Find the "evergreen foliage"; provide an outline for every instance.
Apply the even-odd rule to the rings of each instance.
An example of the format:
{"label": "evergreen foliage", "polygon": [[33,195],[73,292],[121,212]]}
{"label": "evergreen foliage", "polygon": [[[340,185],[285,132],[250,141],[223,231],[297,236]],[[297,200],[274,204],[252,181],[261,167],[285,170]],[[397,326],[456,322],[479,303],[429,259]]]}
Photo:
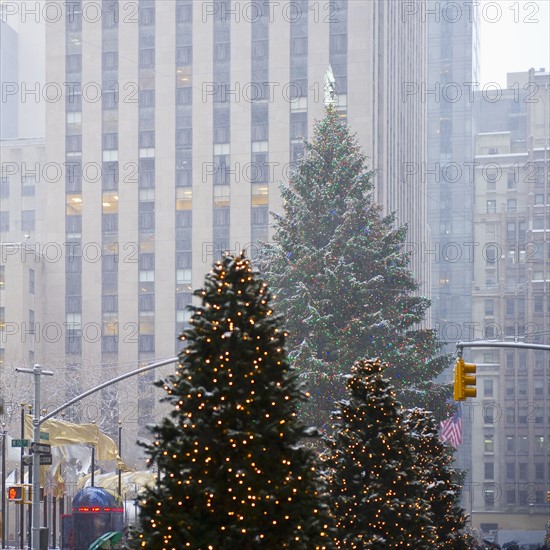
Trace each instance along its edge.
{"label": "evergreen foliage", "polygon": [[436,549],[469,550],[472,540],[466,533],[467,518],[463,509],[459,506],[460,492],[461,488],[455,481],[457,474],[452,465],[453,456],[450,447],[441,442],[435,420],[431,413],[419,408],[408,410],[405,425],[410,437],[415,458],[414,468],[424,487],[424,499],[428,501],[432,515],[432,524],[436,529],[437,540]]}
{"label": "evergreen foliage", "polygon": [[155,442],[147,447],[151,463],[158,465],[161,475],[157,486],[147,489],[140,505],[140,523],[131,547],[154,550],[191,548],[195,550],[301,549],[330,548],[329,515],[320,495],[322,485],[314,453],[300,444],[303,437],[313,435],[296,417],[296,405],[306,398],[286,357],[284,330],[280,319],[271,308],[271,295],[267,286],[252,269],[248,259],[241,255],[224,255],[206,277],[204,288],[195,292],[202,300],[202,305],[192,308],[191,326],[181,337],[187,344],[180,354],[177,372],[163,383],[168,395],[163,399],[173,405],[170,415],[153,428]]}
{"label": "evergreen foliage", "polygon": [[337,547],[361,550],[435,549],[435,530],[432,526],[433,516],[429,504],[423,499],[424,487],[414,463],[415,459],[409,436],[403,424],[403,414],[389,383],[382,375],[384,365],[379,361],[362,360],[355,363],[347,380],[348,399],[339,403],[339,410],[335,417],[334,435],[327,439],[329,452],[325,461],[331,506],[336,522],[336,534],[335,543]]}
{"label": "evergreen foliage", "polygon": [[276,303],[285,316],[289,337],[289,358],[307,380],[306,384],[314,399],[313,421],[320,427],[327,419],[335,400],[343,396],[344,381],[342,377],[353,363],[363,357],[378,357],[390,365],[387,373],[398,390],[409,385],[433,379],[449,363],[446,357],[433,358],[441,346],[434,331],[418,328],[425,317],[430,301],[416,295],[418,286],[409,268],[409,254],[404,251],[407,229],[396,225],[395,214],[383,216],[381,207],[374,202],[372,176],[356,138],[333,108],[328,107],[324,118],[315,124],[312,142],[306,142],[304,156],[298,163],[288,185],[282,187],[283,214],[275,217],[274,241],[261,249],[259,266],[276,297]]}

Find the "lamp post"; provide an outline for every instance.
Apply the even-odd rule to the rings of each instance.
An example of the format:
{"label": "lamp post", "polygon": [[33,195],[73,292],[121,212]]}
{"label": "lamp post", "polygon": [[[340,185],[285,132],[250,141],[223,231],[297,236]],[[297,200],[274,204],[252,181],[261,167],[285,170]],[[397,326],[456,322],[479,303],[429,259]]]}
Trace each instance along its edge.
{"label": "lamp post", "polygon": [[[40,418],[40,381],[41,375],[54,375],[52,371],[43,370],[39,364],[35,365],[33,369],[16,368],[15,372],[23,372],[34,374],[34,402],[35,400],[33,423],[33,445],[40,445],[40,425],[48,419],[58,414],[69,406],[102,389],[125,379],[162,366],[177,362],[178,356],[152,363],[114,378],[91,389],[79,395],[51,412]],[[39,512],[39,490],[40,474],[39,453],[33,453],[33,468],[36,474],[33,480],[33,504]],[[39,538],[40,530],[40,517],[33,507],[32,524],[32,550],[40,550],[40,542]]]}
{"label": "lamp post", "polygon": [[[24,540],[25,532],[24,528],[25,520],[25,507],[22,503],[19,507],[19,520],[20,532],[19,530],[20,544],[21,548],[25,547],[24,546]],[[22,446],[20,454],[20,482],[21,484],[25,483],[24,474],[25,470],[24,457],[24,449]],[[21,425],[21,438],[24,439],[25,435],[24,425],[25,421],[25,410],[26,404],[21,402],[21,411],[20,415]]]}
{"label": "lamp post", "polygon": [[[120,459],[121,461],[122,459],[121,447],[122,437],[122,421],[119,420],[118,425],[118,452]],[[118,468],[118,496],[120,502],[121,500],[121,476],[122,472],[120,467],[120,463],[119,461]]]}
{"label": "lamp post", "polygon": [[2,423],[1,429],[2,443],[2,467],[1,488],[2,494],[1,498],[2,510],[1,517],[2,527],[1,525],[2,533],[2,549],[6,548],[6,503],[6,433],[7,435],[5,423]]}
{"label": "lamp post", "polygon": [[39,364],[35,364],[33,369],[19,368],[15,368],[16,372],[23,372],[33,374],[34,380],[33,428],[32,461],[32,492],[31,541],[33,550],[40,550],[40,451],[40,413],[41,409],[40,402],[40,397],[41,379],[43,375],[53,376],[54,372],[42,369]]}

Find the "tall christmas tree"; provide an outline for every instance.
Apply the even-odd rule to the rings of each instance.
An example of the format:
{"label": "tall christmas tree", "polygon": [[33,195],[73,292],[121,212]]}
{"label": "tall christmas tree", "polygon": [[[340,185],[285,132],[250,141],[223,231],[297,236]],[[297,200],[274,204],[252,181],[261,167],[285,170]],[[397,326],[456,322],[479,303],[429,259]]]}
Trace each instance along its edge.
{"label": "tall christmas tree", "polygon": [[156,441],[148,447],[151,462],[159,466],[160,478],[157,486],[149,488],[141,501],[139,531],[134,535],[133,547],[152,550],[185,548],[222,550],[271,548],[310,549],[331,547],[328,532],[328,512],[319,495],[322,483],[318,475],[315,455],[299,443],[312,432],[297,420],[296,405],[306,396],[298,387],[296,375],[287,360],[284,346],[286,334],[279,317],[273,313],[268,285],[260,279],[244,256],[224,255],[206,277],[204,288],[194,293],[202,299],[202,305],[192,308],[191,326],[181,337],[187,344],[181,353],[177,372],[163,383],[167,393],[165,400],[174,405],[170,415],[153,429]]}
{"label": "tall christmas tree", "polygon": [[436,529],[437,543],[436,548],[441,549],[466,550],[470,548],[472,540],[465,531],[467,519],[464,511],[459,505],[461,487],[455,481],[458,476],[452,465],[453,458],[450,448],[441,441],[439,435],[435,418],[429,413],[422,409],[417,408],[407,411],[405,426],[409,434],[415,457],[414,468],[424,487],[424,499],[428,501],[432,515],[432,524]]}
{"label": "tall christmas tree", "polygon": [[427,550],[435,549],[435,530],[431,525],[433,520],[429,505],[423,498],[423,487],[416,468],[408,434],[403,425],[402,409],[396,399],[389,383],[382,375],[384,365],[378,360],[372,361],[362,360],[355,363],[346,385],[349,398],[339,403],[339,411],[335,417],[334,435],[328,439],[329,454],[326,461],[331,505],[336,521],[336,548],[384,550],[420,549]]}
{"label": "tall christmas tree", "polygon": [[335,399],[343,395],[343,375],[354,361],[366,356],[377,357],[390,364],[387,374],[398,389],[410,384],[430,380],[442,371],[449,361],[444,357],[434,358],[440,346],[435,331],[418,329],[425,316],[430,301],[414,294],[419,289],[409,268],[409,255],[404,250],[406,227],[396,225],[395,214],[384,216],[380,206],[374,203],[372,176],[356,138],[332,107],[328,107],[324,118],[315,125],[313,140],[305,143],[305,154],[298,163],[288,185],[282,187],[283,214],[275,217],[274,243],[263,246],[259,266],[269,282],[279,307],[284,312],[289,333],[289,357],[307,381],[306,385],[313,395],[316,411],[326,410],[314,420],[318,425],[327,419]]}

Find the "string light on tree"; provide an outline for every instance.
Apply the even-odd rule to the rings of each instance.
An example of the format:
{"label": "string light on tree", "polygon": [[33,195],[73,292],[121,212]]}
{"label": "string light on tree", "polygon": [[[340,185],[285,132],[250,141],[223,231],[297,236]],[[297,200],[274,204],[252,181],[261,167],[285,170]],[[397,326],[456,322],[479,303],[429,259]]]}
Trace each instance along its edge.
{"label": "string light on tree", "polygon": [[423,499],[423,486],[413,466],[415,460],[407,432],[403,425],[402,410],[388,381],[382,375],[384,367],[380,361],[361,360],[355,363],[346,383],[348,398],[339,403],[339,409],[334,418],[334,435],[327,440],[329,452],[325,462],[327,469],[330,500],[336,521],[336,534],[335,541],[337,548],[385,550],[419,549],[436,550],[436,535],[429,503]]}
{"label": "string light on tree", "polygon": [[418,327],[424,319],[430,301],[417,295],[418,285],[409,269],[409,255],[406,251],[407,228],[397,226],[395,214],[384,216],[381,208],[373,200],[373,172],[366,167],[366,159],[357,140],[333,106],[329,105],[324,118],[315,124],[312,141],[304,143],[304,157],[297,162],[289,183],[281,188],[283,214],[275,216],[273,242],[262,247],[259,266],[277,297],[276,302],[285,315],[289,334],[289,357],[300,373],[312,394],[308,418],[320,427],[327,421],[335,399],[343,396],[344,378],[353,362],[365,356],[378,357],[389,364],[387,375],[398,389],[432,379],[446,367],[450,358],[435,356],[440,346],[436,332]]}
{"label": "string light on tree", "polygon": [[211,548],[217,550],[232,550],[236,548],[280,548],[308,550],[331,547],[330,516],[321,496],[322,484],[314,452],[302,446],[302,439],[314,433],[297,420],[296,406],[307,398],[299,388],[296,374],[287,361],[285,347],[286,334],[271,307],[271,295],[267,286],[252,269],[249,260],[242,255],[224,255],[206,277],[204,288],[194,293],[202,300],[201,306],[191,307],[190,327],[180,336],[186,345],[180,354],[177,372],[161,383],[167,392],[165,400],[173,405],[170,415],[152,430],[156,441],[146,448],[152,463],[157,464],[161,474],[158,486],[147,489],[140,505],[140,522],[130,547],[156,550]]}

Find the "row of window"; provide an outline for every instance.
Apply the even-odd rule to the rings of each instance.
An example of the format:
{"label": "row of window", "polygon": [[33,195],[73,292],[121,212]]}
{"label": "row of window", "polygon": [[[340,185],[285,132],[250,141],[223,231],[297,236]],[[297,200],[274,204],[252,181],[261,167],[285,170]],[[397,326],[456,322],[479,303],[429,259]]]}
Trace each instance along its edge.
{"label": "row of window", "polygon": [[508,488],[503,491],[498,485],[490,484],[486,484],[483,493],[486,508],[493,508],[496,504],[510,506],[518,505],[521,506],[527,506],[530,504],[542,504],[546,502],[546,491],[537,489],[532,483],[518,483],[518,487]]}
{"label": "row of window", "polygon": [[[21,190],[21,196],[35,196],[35,185],[40,182],[36,180],[35,176],[23,176],[20,178]],[[10,178],[6,175],[2,175],[0,178],[0,199],[5,199],[9,198],[10,192]]]}
{"label": "row of window", "polygon": [[[35,230],[35,210],[23,210],[21,212],[20,227],[21,231],[27,232],[31,232]],[[0,211],[0,232],[8,232],[10,228],[10,211]]]}

